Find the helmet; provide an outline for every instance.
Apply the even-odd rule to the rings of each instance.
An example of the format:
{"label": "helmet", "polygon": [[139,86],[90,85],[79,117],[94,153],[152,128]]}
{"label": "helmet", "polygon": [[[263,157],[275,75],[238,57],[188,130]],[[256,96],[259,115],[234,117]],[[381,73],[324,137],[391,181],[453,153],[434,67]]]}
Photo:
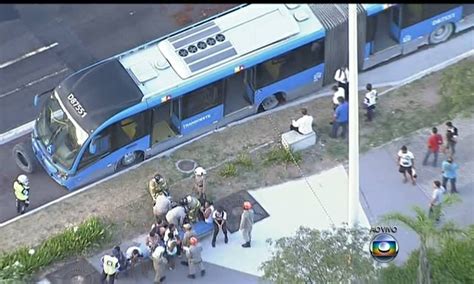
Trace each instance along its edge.
{"label": "helmet", "polygon": [[186,198],[187,203],[188,203],[192,202],[192,198],[189,194]]}
{"label": "helmet", "polygon": [[243,204],[243,208],[247,210],[251,209],[252,208],[252,204],[248,201],[245,201]]}
{"label": "helmet", "polygon": [[157,246],[152,255],[152,256],[156,258],[163,254],[163,253],[165,250],[165,248],[161,246]]}
{"label": "helmet", "polygon": [[197,167],[194,172],[195,174],[196,175],[200,175],[198,176],[204,175],[208,174],[207,173],[205,169],[201,167]]}
{"label": "helmet", "polygon": [[158,183],[162,183],[164,182],[164,178],[159,174],[156,174],[154,177],[155,181]]}
{"label": "helmet", "polygon": [[192,245],[196,245],[198,243],[198,239],[195,237],[191,237],[190,240],[190,244]]}
{"label": "helmet", "polygon": [[27,187],[29,186],[29,180],[27,176],[23,174],[22,174],[18,176],[17,180],[22,184]]}

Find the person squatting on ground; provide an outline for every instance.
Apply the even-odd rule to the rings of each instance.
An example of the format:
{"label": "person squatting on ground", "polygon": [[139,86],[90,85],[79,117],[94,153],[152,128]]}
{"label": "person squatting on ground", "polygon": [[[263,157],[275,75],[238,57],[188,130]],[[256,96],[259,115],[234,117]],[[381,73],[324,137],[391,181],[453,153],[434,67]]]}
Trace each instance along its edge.
{"label": "person squatting on ground", "polygon": [[102,268],[103,268],[101,278],[101,283],[106,283],[107,278],[109,284],[113,284],[114,283],[116,274],[119,270],[120,266],[119,261],[116,257],[109,255],[105,255],[101,258]]}
{"label": "person squatting on ground", "polygon": [[348,72],[349,72],[347,67],[343,66],[341,68],[337,69],[334,76],[334,80],[338,82],[338,87],[340,87],[344,89],[344,94],[346,102],[347,101],[349,101],[349,91]]}
{"label": "person squatting on ground", "polygon": [[205,200],[207,199],[206,194],[207,185],[206,182],[206,175],[207,173],[205,169],[201,167],[197,167],[194,172],[195,175],[194,178],[193,192],[198,198],[201,204],[204,204]]}
{"label": "person squatting on ground", "polygon": [[305,135],[310,133],[314,130],[312,129],[313,117],[309,115],[308,116],[307,109],[303,107],[300,111],[303,116],[296,120],[297,121],[293,120],[290,126],[290,130],[292,130],[296,131],[300,134]]}
{"label": "person squatting on ground", "polygon": [[155,200],[155,204],[153,207],[153,213],[156,219],[158,220],[162,220],[166,218],[166,214],[171,210],[171,201],[166,196],[162,195],[158,195]]}
{"label": "person squatting on ground", "polygon": [[455,152],[455,147],[457,143],[458,133],[458,129],[453,125],[451,121],[447,121],[449,122],[446,122],[447,129],[446,134],[446,139],[447,143],[446,150],[449,150],[450,152],[450,156],[454,156]]}
{"label": "person squatting on ground", "polygon": [[376,90],[372,88],[372,86],[370,83],[366,85],[367,92],[368,91],[365,95],[364,100],[364,105],[366,109],[366,113],[367,121],[372,121],[374,114],[376,106],[378,95]]}
{"label": "person squatting on ground", "polygon": [[216,239],[217,235],[221,229],[223,233],[225,238],[224,241],[227,245],[228,241],[227,230],[227,212],[222,208],[224,207],[219,206],[217,210],[214,211],[213,216],[214,224],[214,228],[212,240],[212,247],[215,247]]}
{"label": "person squatting on ground", "polygon": [[139,247],[135,246],[132,246],[127,249],[126,254],[127,259],[128,263],[132,269],[141,261],[142,261],[144,257],[143,253]]}
{"label": "person squatting on ground", "polygon": [[155,202],[157,197],[161,195],[169,196],[169,188],[165,179],[158,173],[154,175],[154,177],[149,181],[148,186],[148,190],[154,202]]}
{"label": "person squatting on ground", "polygon": [[449,179],[451,185],[451,189],[450,192],[453,193],[458,193],[456,187],[457,171],[459,168],[458,164],[455,163],[453,158],[448,156],[447,160],[442,162],[442,187],[447,190],[447,183]]}
{"label": "person squatting on ground", "polygon": [[154,283],[162,283],[165,279],[166,278],[165,273],[165,268],[168,262],[165,256],[164,255],[165,248],[161,246],[157,246],[159,247],[156,247],[152,254],[153,267],[155,271]]}
{"label": "person squatting on ground", "polygon": [[191,237],[190,240],[190,245],[188,249],[186,249],[186,256],[188,260],[188,264],[189,270],[188,278],[195,279],[195,275],[199,268],[202,277],[205,275],[205,270],[201,255],[202,251],[202,246],[198,243],[198,239],[195,237]]}
{"label": "person squatting on ground", "polygon": [[21,214],[25,214],[26,209],[29,205],[29,191],[30,189],[29,184],[29,180],[27,176],[23,174],[22,174],[17,177],[13,184],[13,188],[16,200],[16,203],[17,213]]}
{"label": "person squatting on ground", "polygon": [[254,221],[254,211],[253,211],[251,203],[247,201],[246,200],[243,204],[243,211],[241,216],[241,220],[239,230],[241,230],[245,243],[241,245],[245,248],[251,247],[251,233]]}
{"label": "person squatting on ground", "polygon": [[442,197],[445,192],[445,189],[441,186],[441,182],[437,180],[436,179],[433,183],[433,191],[432,198],[429,205],[429,217],[435,219],[438,223],[441,214],[441,210],[440,206],[442,202]]}
{"label": "person squatting on ground", "polygon": [[343,127],[342,128],[341,138],[344,139],[346,138],[348,122],[348,103],[342,97],[338,97],[338,101],[340,102],[340,105],[335,109],[333,117],[332,136],[333,138],[337,138],[338,134],[339,127]]}
{"label": "person squatting on ground", "polygon": [[437,165],[438,156],[440,148],[443,144],[443,140],[442,135],[438,134],[438,129],[435,127],[432,128],[432,133],[428,139],[427,144],[427,148],[428,148],[423,161],[422,165],[425,166],[427,165],[429,157],[430,157],[432,153],[434,155],[433,166],[434,167],[438,166]]}
{"label": "person squatting on ground", "polygon": [[189,222],[194,223],[195,223],[200,219],[202,219],[202,216],[200,216],[200,212],[201,204],[199,200],[196,197],[189,195],[186,198],[186,206],[188,209],[188,214]]}
{"label": "person squatting on ground", "polygon": [[399,172],[402,173],[402,174],[404,178],[403,182],[405,183],[407,182],[407,178],[406,173],[408,173],[412,181],[412,184],[415,185],[416,183],[416,178],[413,172],[414,166],[414,156],[412,152],[408,151],[407,146],[403,145],[397,154],[397,165],[399,165]]}

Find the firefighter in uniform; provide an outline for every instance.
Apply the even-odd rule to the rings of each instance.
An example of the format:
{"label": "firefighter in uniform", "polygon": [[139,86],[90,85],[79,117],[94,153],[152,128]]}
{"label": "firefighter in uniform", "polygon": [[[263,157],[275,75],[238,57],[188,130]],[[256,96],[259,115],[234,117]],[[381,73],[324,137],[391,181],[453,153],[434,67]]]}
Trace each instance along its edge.
{"label": "firefighter in uniform", "polygon": [[101,260],[103,265],[103,268],[101,280],[102,283],[106,283],[105,282],[108,277],[108,283],[113,284],[115,280],[115,276],[120,267],[119,260],[114,256],[108,255],[104,255]]}
{"label": "firefighter in uniform", "polygon": [[15,181],[14,180],[13,186],[16,202],[17,213],[23,214],[28,206],[29,206],[29,181],[27,176],[21,173]]}
{"label": "firefighter in uniform", "polygon": [[189,222],[194,223],[198,221],[198,215],[200,212],[201,205],[200,201],[196,198],[190,195],[189,194],[186,198],[186,206],[188,209],[188,216]]}
{"label": "firefighter in uniform", "polygon": [[161,175],[157,173],[149,182],[148,185],[148,190],[154,202],[155,202],[157,197],[161,195],[169,196],[169,188],[165,179]]}

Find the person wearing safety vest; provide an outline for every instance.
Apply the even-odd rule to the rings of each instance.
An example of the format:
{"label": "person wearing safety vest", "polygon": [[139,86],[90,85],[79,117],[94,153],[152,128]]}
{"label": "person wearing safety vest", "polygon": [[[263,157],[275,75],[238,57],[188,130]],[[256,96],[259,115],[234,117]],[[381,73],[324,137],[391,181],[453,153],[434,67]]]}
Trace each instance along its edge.
{"label": "person wearing safety vest", "polygon": [[14,182],[13,185],[14,192],[16,200],[16,203],[17,213],[24,214],[27,206],[29,206],[29,180],[27,176],[23,174],[20,174]]}
{"label": "person wearing safety vest", "polygon": [[102,264],[103,268],[101,280],[101,283],[105,283],[108,277],[108,282],[109,284],[113,284],[115,280],[116,273],[117,273],[120,267],[119,261],[117,257],[109,255],[104,255],[101,259]]}
{"label": "person wearing safety vest", "polygon": [[156,201],[156,199],[159,195],[163,195],[168,196],[169,194],[169,188],[166,181],[163,176],[157,173],[149,182],[148,185],[148,190],[154,202]]}
{"label": "person wearing safety vest", "polygon": [[198,220],[198,215],[200,212],[201,205],[200,201],[196,198],[190,195],[189,194],[186,198],[186,206],[188,209],[188,217],[190,222],[193,223],[197,222]]}

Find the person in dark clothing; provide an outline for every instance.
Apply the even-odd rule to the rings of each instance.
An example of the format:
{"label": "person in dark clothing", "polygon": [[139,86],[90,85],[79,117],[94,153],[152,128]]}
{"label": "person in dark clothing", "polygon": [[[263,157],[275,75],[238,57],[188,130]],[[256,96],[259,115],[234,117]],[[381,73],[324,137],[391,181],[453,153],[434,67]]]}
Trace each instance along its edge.
{"label": "person in dark clothing", "polygon": [[446,150],[450,150],[451,152],[450,156],[454,156],[455,152],[455,148],[457,141],[458,133],[458,129],[453,125],[451,121],[447,121],[449,122],[446,122],[447,129],[446,136],[447,143]]}
{"label": "person in dark clothing", "polygon": [[348,103],[345,101],[343,97],[338,97],[338,101],[340,102],[339,106],[335,109],[333,117],[332,137],[337,139],[337,134],[340,126],[341,128],[342,126],[342,131],[341,138],[345,139],[347,133],[348,119]]}
{"label": "person in dark clothing", "polygon": [[225,210],[221,207],[217,207],[219,208],[213,212],[214,228],[213,236],[212,241],[212,247],[215,247],[216,239],[217,236],[219,232],[219,230],[222,230],[225,237],[225,241],[226,245],[228,242],[227,229],[226,225],[227,221],[227,214]]}
{"label": "person in dark clothing", "polygon": [[[125,271],[128,267],[128,264],[127,259],[123,253],[120,248],[120,246],[115,246],[113,250],[112,251],[112,255],[118,259],[119,263],[119,272]],[[118,278],[117,276],[116,278]]]}

